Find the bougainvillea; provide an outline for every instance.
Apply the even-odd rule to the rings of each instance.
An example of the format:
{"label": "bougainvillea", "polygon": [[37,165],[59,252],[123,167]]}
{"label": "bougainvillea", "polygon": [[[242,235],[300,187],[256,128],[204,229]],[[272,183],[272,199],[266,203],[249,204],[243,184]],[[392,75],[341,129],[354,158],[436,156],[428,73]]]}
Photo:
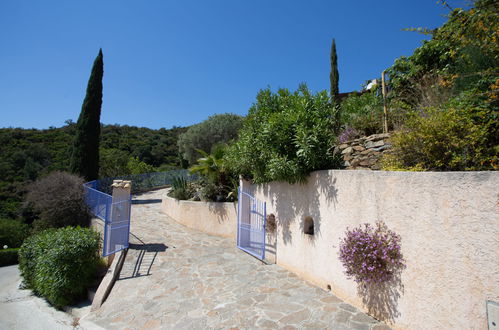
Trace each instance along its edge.
{"label": "bougainvillea", "polygon": [[339,256],[341,261],[345,268],[345,272],[348,278],[354,279],[357,283],[368,284],[376,284],[390,281],[404,266],[404,261],[400,246],[401,238],[394,232],[388,229],[386,225],[382,222],[377,222],[375,228],[367,223],[359,227],[352,230],[347,229],[345,237],[340,242],[340,249]]}

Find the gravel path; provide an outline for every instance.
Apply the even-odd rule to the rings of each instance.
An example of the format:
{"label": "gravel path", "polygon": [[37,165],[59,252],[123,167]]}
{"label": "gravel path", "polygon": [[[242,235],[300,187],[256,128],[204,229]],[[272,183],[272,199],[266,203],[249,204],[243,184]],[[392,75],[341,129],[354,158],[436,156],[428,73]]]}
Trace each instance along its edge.
{"label": "gravel path", "polygon": [[193,329],[216,328],[287,328],[372,329],[389,329],[388,327],[327,292],[311,285],[279,266],[265,264],[236,248],[230,240],[209,235],[189,229],[168,218],[161,210],[159,201],[166,191],[160,190],[138,196],[132,209],[131,246],[119,279],[101,309],[86,316],[88,320],[107,329]]}

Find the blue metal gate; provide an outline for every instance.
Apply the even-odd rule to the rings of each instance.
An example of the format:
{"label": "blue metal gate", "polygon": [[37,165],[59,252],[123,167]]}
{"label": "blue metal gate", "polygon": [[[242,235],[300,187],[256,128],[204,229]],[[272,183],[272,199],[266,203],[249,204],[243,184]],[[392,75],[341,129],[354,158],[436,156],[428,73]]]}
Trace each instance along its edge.
{"label": "blue metal gate", "polygon": [[265,257],[265,243],[266,211],[266,203],[258,200],[248,193],[239,188],[238,207],[238,216],[237,247],[263,261]]}
{"label": "blue metal gate", "polygon": [[129,194],[120,198],[118,195],[114,197],[99,190],[99,181],[95,180],[84,184],[86,202],[92,214],[98,218],[104,221],[103,256],[107,256],[115,253],[121,250],[128,248],[129,244],[130,219],[131,213],[131,198]]}
{"label": "blue metal gate", "polygon": [[111,212],[110,216],[105,220],[104,235],[103,256],[113,254],[129,247],[130,220],[131,210],[131,199],[129,195],[127,199],[115,201],[114,197],[111,206]]}

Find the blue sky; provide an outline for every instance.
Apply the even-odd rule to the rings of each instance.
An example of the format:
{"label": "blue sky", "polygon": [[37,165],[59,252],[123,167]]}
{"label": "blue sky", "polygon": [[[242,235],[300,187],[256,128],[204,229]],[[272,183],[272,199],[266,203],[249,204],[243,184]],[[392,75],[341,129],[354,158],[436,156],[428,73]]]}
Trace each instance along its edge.
{"label": "blue sky", "polygon": [[104,92],[101,122],[154,128],[190,125],[202,121],[212,114],[229,112],[245,115],[259,89],[267,87],[296,89],[299,83],[306,82],[313,91],[329,89],[329,52],[332,37],[336,39],[340,77],[340,92],[358,90],[365,80],[376,77],[400,55],[410,55],[425,36],[401,30],[408,27],[437,27],[443,23],[448,10],[434,0],[406,1],[353,1],[227,0],[89,1],[33,1],[0,1],[0,39],[2,43],[0,54],[0,127],[48,128],[62,126],[67,119],[77,120],[93,61],[101,46],[104,54]]}

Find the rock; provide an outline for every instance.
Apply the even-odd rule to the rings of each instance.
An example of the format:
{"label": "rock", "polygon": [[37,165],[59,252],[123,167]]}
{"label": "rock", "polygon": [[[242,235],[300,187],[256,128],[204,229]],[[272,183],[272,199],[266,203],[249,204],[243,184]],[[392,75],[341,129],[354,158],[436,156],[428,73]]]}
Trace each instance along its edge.
{"label": "rock", "polygon": [[364,147],[359,145],[360,146],[355,146],[352,148],[356,151],[364,151],[365,149]]}
{"label": "rock", "polygon": [[353,152],[353,148],[352,147],[348,147],[342,151],[342,154],[349,154]]}
{"label": "rock", "polygon": [[363,160],[359,162],[359,165],[362,166],[368,166],[370,165],[370,161],[368,160]]}
{"label": "rock", "polygon": [[349,161],[345,161],[343,164],[344,167],[348,167],[351,166],[350,162]]}
{"label": "rock", "polygon": [[374,134],[366,138],[366,141],[369,141],[378,140],[390,137],[390,134],[388,133],[383,133],[381,134]]}
{"label": "rock", "polygon": [[373,148],[383,146],[385,144],[383,140],[378,140],[380,141],[374,141],[376,142],[370,141],[366,142],[365,145],[366,148]]}
{"label": "rock", "polygon": [[372,152],[372,149],[367,149],[363,151],[359,154],[363,155],[366,155]]}
{"label": "rock", "polygon": [[390,144],[386,144],[384,145],[376,148],[372,148],[372,150],[379,151],[380,151],[390,148],[391,146]]}
{"label": "rock", "polygon": [[360,159],[354,159],[350,162],[350,166],[356,166],[360,163]]}
{"label": "rock", "polygon": [[350,155],[346,155],[348,156],[344,156],[343,159],[345,161],[351,161],[354,157]]}
{"label": "rock", "polygon": [[348,145],[350,144],[345,143],[343,145],[342,143],[339,147],[339,149],[344,149],[350,146]]}

